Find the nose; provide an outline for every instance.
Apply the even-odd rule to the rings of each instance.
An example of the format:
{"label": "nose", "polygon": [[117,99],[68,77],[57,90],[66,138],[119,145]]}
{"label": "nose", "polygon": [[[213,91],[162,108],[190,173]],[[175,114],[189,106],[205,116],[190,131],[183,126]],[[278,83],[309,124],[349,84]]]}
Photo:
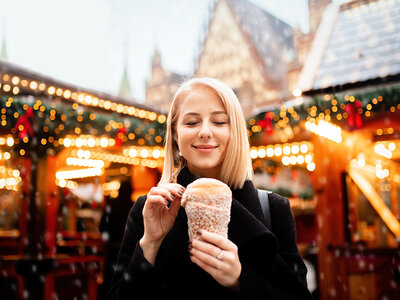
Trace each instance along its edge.
{"label": "nose", "polygon": [[212,133],[210,124],[207,122],[203,122],[202,126],[201,127],[198,135],[202,140],[209,139],[212,137]]}

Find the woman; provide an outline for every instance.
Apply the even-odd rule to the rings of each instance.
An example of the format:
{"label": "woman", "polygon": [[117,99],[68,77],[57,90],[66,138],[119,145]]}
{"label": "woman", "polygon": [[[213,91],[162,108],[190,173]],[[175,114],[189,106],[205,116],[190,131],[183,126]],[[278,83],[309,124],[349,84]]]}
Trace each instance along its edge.
{"label": "woman", "polygon": [[[167,122],[164,169],[159,185],[151,189],[147,196],[139,197],[129,215],[110,294],[111,299],[135,299],[163,297],[185,298],[224,297],[220,299],[312,299],[305,283],[306,268],[299,254],[295,241],[295,227],[288,200],[275,194],[269,195],[272,226],[272,233],[266,226],[256,189],[251,181],[253,176],[249,151],[249,145],[245,120],[238,100],[232,90],[222,82],[209,78],[189,80],[178,89],[172,102]],[[219,179],[232,188],[231,220],[228,227],[228,239],[207,231],[198,232],[201,240],[188,241],[187,218],[184,209],[180,207],[182,193],[187,185],[199,177],[209,177]]]}

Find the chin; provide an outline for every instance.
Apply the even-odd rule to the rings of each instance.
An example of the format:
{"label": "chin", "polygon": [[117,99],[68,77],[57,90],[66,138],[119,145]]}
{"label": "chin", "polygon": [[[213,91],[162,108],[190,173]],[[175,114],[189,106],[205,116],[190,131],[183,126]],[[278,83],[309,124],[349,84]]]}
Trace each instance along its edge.
{"label": "chin", "polygon": [[200,162],[199,164],[195,166],[196,168],[204,170],[211,169],[213,169],[217,167],[217,164],[213,164],[203,163]]}
{"label": "chin", "polygon": [[222,165],[216,162],[204,162],[198,161],[194,167],[200,170],[207,172],[208,170],[213,171],[218,168],[220,169]]}

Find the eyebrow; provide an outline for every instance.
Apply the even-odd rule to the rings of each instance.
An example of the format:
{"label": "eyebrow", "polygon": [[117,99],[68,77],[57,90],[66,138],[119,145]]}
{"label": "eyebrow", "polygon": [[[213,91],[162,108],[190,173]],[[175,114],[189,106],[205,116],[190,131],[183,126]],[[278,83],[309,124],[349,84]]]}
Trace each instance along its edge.
{"label": "eyebrow", "polygon": [[[215,111],[210,114],[214,115],[223,114],[227,115],[228,114],[224,111]],[[195,115],[195,116],[199,115],[199,113],[193,112],[189,112],[185,114],[184,117],[186,116]]]}

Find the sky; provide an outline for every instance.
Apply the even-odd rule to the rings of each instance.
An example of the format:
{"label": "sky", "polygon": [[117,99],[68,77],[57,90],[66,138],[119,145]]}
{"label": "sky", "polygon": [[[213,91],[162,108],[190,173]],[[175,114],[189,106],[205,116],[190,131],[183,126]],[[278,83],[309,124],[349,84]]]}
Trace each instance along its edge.
{"label": "sky", "polygon": [[[198,56],[199,43],[202,43],[212,0],[34,0],[0,0],[0,42],[6,40],[8,61],[42,74],[72,84],[113,94],[118,93],[124,66],[126,64],[135,101],[141,103],[145,102],[145,82],[150,78],[151,68],[151,59],[157,46],[161,54],[163,67],[179,74],[192,74],[195,60]],[[308,13],[306,0],[250,0],[292,26],[298,25],[304,32],[308,32]]]}

